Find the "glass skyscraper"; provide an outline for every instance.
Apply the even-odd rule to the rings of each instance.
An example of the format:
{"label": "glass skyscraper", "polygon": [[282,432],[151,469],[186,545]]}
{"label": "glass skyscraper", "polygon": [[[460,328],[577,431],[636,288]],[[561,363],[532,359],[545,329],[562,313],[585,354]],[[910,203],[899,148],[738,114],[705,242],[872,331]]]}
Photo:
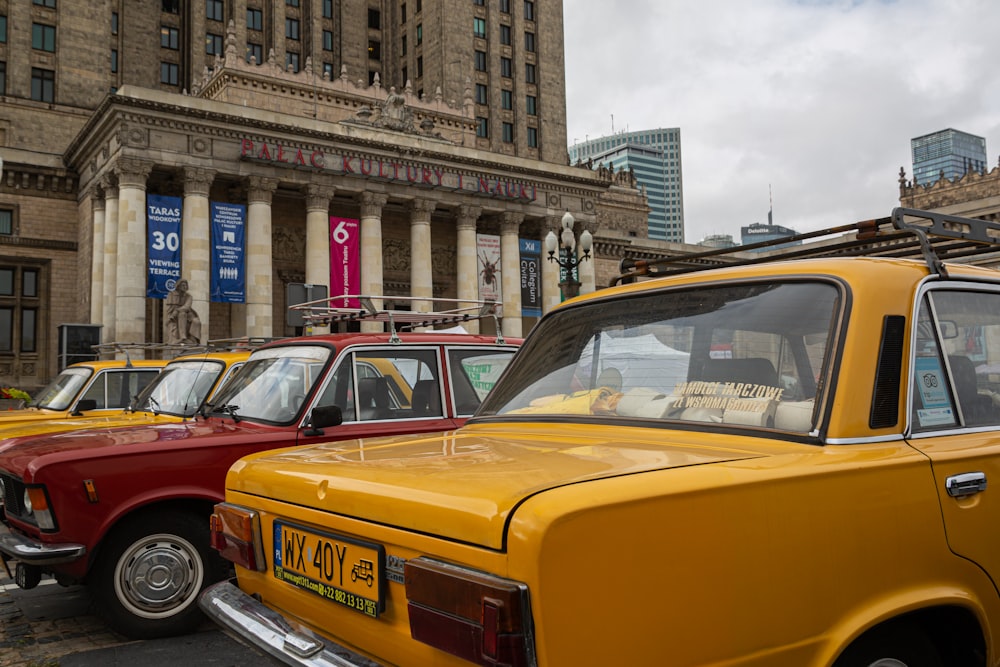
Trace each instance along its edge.
{"label": "glass skyscraper", "polygon": [[676,242],[684,242],[684,225],[683,186],[681,159],[681,141],[679,128],[659,128],[651,130],[620,133],[576,143],[568,147],[571,164],[590,162],[595,170],[601,165],[613,167],[615,171],[632,169],[639,184],[645,189],[650,207],[648,222],[648,238]]}
{"label": "glass skyscraper", "polygon": [[911,148],[913,167],[913,183],[925,186],[932,184],[943,177],[951,182],[970,172],[980,173],[986,170],[986,150],[984,138],[952,129],[947,129],[911,139]]}

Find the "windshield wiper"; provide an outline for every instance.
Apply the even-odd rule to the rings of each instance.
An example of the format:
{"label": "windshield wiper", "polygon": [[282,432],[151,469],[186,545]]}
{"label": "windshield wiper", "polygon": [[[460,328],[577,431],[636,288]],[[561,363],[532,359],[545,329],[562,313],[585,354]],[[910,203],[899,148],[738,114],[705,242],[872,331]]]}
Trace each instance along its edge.
{"label": "windshield wiper", "polygon": [[160,405],[158,401],[150,394],[146,402],[151,410],[154,414],[158,414],[160,410]]}
{"label": "windshield wiper", "polygon": [[212,408],[213,412],[220,412],[229,415],[237,424],[240,420],[240,417],[237,413],[239,406],[231,404],[227,404],[222,406]]}

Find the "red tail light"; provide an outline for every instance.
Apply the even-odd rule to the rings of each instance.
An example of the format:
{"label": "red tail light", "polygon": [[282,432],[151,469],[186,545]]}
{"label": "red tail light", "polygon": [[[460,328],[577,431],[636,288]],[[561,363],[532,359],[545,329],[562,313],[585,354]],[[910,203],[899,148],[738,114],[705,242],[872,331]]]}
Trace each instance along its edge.
{"label": "red tail light", "polygon": [[405,583],[411,634],[414,639],[479,665],[521,667],[535,666],[534,642],[527,586],[521,583],[421,557],[407,561],[405,568]]}
{"label": "red tail light", "polygon": [[264,571],[266,567],[263,554],[259,515],[256,511],[224,503],[216,505],[210,521],[210,542],[212,547],[220,552],[221,556],[249,570]]}

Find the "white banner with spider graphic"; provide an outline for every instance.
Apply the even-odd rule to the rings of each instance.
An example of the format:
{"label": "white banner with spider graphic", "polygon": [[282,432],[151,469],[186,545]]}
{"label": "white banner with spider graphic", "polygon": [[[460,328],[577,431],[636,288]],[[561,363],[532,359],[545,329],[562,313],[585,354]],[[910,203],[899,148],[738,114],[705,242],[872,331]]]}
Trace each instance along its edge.
{"label": "white banner with spider graphic", "polygon": [[496,235],[477,234],[478,279],[479,299],[486,301],[502,302],[501,277],[501,255],[500,236]]}

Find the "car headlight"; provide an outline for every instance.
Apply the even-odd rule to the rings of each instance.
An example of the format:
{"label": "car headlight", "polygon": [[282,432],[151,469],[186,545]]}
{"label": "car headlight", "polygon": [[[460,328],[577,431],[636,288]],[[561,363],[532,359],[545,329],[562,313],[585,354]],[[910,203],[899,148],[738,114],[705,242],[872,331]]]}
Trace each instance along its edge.
{"label": "car headlight", "polygon": [[25,515],[32,518],[38,527],[43,531],[52,532],[57,529],[55,519],[51,510],[45,490],[43,486],[28,486],[25,491],[24,498],[24,507]]}
{"label": "car headlight", "polygon": [[23,497],[23,502],[25,513],[29,515],[33,512],[33,508],[30,495],[28,490],[25,490]]}

